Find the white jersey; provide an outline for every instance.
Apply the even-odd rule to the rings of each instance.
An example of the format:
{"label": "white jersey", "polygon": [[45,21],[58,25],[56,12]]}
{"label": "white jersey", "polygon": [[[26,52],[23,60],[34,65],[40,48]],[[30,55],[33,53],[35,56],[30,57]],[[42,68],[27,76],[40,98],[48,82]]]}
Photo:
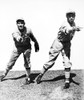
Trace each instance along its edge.
{"label": "white jersey", "polygon": [[70,42],[72,39],[75,33],[75,30],[74,32],[73,28],[75,25],[75,24],[74,22],[72,26],[69,26],[71,25],[67,22],[65,22],[59,29],[58,36],[56,37],[60,40],[58,41],[65,42]]}

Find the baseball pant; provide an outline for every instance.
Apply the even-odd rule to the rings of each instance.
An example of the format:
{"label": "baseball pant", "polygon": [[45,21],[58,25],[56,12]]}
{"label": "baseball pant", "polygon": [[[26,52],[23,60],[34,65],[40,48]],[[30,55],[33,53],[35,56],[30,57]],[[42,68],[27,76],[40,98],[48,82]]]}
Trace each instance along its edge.
{"label": "baseball pant", "polygon": [[56,39],[53,43],[50,49],[49,54],[49,60],[45,63],[43,67],[44,67],[44,69],[48,70],[50,68],[55,64],[55,60],[56,60],[60,52],[62,53],[63,59],[64,64],[65,68],[70,68],[71,67],[70,58],[70,49],[71,43],[69,42],[65,43],[61,43],[60,41]]}
{"label": "baseball pant", "polygon": [[31,68],[30,60],[31,50],[29,49],[25,50],[21,49],[20,50],[16,49],[14,50],[13,51],[11,57],[8,64],[7,63],[7,67],[4,73],[6,76],[9,71],[10,70],[11,70],[19,56],[20,56],[21,53],[23,53],[24,61],[24,66],[26,70],[27,74],[28,77],[30,73],[30,66]]}

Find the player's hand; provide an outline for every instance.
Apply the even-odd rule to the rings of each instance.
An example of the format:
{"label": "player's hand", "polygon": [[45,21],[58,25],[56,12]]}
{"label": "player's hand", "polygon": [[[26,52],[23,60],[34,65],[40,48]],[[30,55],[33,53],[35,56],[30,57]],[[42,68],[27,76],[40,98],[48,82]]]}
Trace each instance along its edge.
{"label": "player's hand", "polygon": [[35,50],[35,52],[38,52],[39,50],[39,44],[37,43],[34,44]]}
{"label": "player's hand", "polygon": [[76,31],[80,31],[81,29],[81,27],[77,26],[76,29]]}
{"label": "player's hand", "polygon": [[77,26],[73,28],[75,29],[73,30],[77,31],[81,31],[82,27]]}
{"label": "player's hand", "polygon": [[19,35],[16,39],[18,42],[22,42],[22,39]]}

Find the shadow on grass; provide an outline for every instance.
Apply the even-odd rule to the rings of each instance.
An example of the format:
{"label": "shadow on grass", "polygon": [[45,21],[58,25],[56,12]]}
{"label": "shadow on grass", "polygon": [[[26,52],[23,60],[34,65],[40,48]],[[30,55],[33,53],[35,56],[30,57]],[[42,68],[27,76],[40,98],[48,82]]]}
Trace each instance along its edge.
{"label": "shadow on grass", "polygon": [[[3,81],[8,80],[16,80],[21,79],[26,77],[26,74],[24,74],[18,77],[8,78],[4,78]],[[38,73],[31,73],[30,78],[32,80],[33,80],[40,74]]]}
{"label": "shadow on grass", "polygon": [[[65,75],[60,75],[52,79],[47,80],[43,80],[40,82],[50,82],[57,81],[65,79]],[[16,80],[21,79],[26,77],[26,74],[24,74],[18,77],[11,78],[7,78],[3,79],[3,81],[8,80]],[[34,83],[35,78],[40,74],[38,73],[31,73],[30,78],[32,83],[33,82]],[[70,82],[74,83],[74,84],[78,85],[80,84],[72,79],[72,78],[76,76],[76,74],[75,73],[71,73],[70,76]]]}
{"label": "shadow on grass", "polygon": [[[65,79],[65,75],[60,75],[52,79],[47,80],[43,80],[40,82],[48,82],[57,81]],[[72,79],[72,78],[76,76],[76,74],[75,73],[71,73],[70,76],[70,84],[71,82],[77,85],[78,85],[80,84]]]}

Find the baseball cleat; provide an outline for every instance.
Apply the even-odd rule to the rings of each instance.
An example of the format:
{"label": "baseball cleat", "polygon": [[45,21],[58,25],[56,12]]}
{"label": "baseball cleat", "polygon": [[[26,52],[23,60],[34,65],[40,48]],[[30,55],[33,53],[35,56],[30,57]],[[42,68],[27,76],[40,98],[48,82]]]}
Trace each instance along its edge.
{"label": "baseball cleat", "polygon": [[43,75],[44,74],[39,74],[36,79],[37,84],[41,83],[41,79]]}
{"label": "baseball cleat", "polygon": [[64,89],[68,89],[70,87],[70,83],[66,82],[65,83]]}
{"label": "baseball cleat", "polygon": [[4,81],[3,80],[5,76],[6,75],[1,75],[0,77],[0,81]]}
{"label": "baseball cleat", "polygon": [[30,78],[26,78],[25,81],[24,85],[27,85],[31,83],[31,82]]}

